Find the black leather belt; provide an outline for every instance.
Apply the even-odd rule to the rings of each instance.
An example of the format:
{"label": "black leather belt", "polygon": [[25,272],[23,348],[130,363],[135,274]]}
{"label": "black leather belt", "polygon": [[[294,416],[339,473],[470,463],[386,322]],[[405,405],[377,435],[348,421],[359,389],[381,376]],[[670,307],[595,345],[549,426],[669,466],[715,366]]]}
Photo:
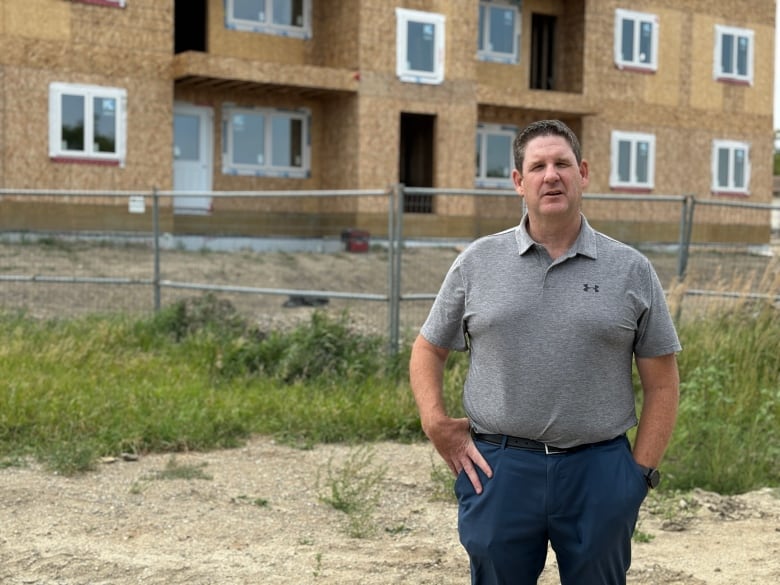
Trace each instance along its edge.
{"label": "black leather belt", "polygon": [[498,434],[486,434],[471,432],[473,439],[509,448],[532,451],[543,452],[547,454],[556,454],[571,453],[612,442],[620,437],[600,442],[584,444],[566,448],[555,447],[539,441],[517,437]]}

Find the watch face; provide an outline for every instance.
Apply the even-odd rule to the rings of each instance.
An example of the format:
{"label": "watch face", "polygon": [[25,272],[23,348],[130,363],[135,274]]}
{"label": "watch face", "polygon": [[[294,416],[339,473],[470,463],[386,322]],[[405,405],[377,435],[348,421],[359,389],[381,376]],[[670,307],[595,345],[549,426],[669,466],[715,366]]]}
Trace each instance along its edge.
{"label": "watch face", "polygon": [[656,469],[651,469],[646,477],[649,487],[655,488],[659,485],[660,481],[660,472]]}

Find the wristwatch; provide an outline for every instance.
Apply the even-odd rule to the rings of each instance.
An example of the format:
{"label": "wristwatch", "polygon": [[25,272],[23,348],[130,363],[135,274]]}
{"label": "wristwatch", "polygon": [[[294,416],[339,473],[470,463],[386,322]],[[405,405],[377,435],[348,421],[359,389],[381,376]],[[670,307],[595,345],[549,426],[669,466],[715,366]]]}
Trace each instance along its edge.
{"label": "wristwatch", "polygon": [[661,477],[658,469],[639,465],[642,471],[646,481],[649,488],[654,489],[659,485]]}

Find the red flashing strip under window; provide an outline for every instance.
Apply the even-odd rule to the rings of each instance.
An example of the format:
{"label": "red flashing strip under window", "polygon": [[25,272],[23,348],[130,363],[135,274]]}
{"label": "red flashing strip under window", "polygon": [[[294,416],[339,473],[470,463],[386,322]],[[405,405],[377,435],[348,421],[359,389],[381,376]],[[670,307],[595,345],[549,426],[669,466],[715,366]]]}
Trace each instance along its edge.
{"label": "red flashing strip under window", "polygon": [[750,195],[750,193],[745,191],[711,191],[711,195],[717,197],[727,197],[748,198]]}
{"label": "red flashing strip under window", "polygon": [[716,81],[723,83],[735,85],[747,86],[751,86],[753,84],[749,80],[730,77],[722,76],[716,77]]}
{"label": "red flashing strip under window", "polygon": [[648,194],[653,192],[653,189],[649,187],[629,187],[611,186],[610,189],[614,192],[624,193],[629,194]]}
{"label": "red flashing strip under window", "polygon": [[120,161],[116,160],[96,159],[85,157],[70,157],[56,156],[49,159],[53,162],[60,163],[89,164],[101,166],[120,166]]}
{"label": "red flashing strip under window", "polygon": [[630,65],[616,65],[616,68],[621,71],[631,72],[635,73],[646,74],[656,74],[656,68],[643,67]]}
{"label": "red flashing strip under window", "polygon": [[125,8],[125,0],[71,0],[71,2],[78,3],[91,4],[95,5],[112,7]]}

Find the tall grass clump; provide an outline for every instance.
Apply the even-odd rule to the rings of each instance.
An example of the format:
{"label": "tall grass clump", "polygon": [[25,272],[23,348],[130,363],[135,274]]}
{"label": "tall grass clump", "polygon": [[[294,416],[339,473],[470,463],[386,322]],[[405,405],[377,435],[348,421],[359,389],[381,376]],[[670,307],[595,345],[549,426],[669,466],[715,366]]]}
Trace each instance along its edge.
{"label": "tall grass clump", "polygon": [[780,483],[780,311],[769,302],[756,305],[744,304],[731,310],[711,314],[679,325],[679,333],[684,348],[678,357],[681,379],[681,392],[678,422],[664,464],[670,486],[683,489],[698,487],[724,493],[739,493],[756,488]]}
{"label": "tall grass clump", "polygon": [[253,433],[271,434],[290,442],[307,445],[319,442],[417,438],[420,434],[414,404],[407,387],[398,384],[399,361],[388,356],[380,338],[355,332],[345,315],[336,319],[314,312],[310,322],[287,332],[263,331],[237,314],[230,304],[208,297],[173,304],[151,318],[134,320],[121,316],[99,316],[43,321],[17,315],[0,316],[0,333],[5,341],[0,348],[0,377],[7,383],[0,395],[0,462],[18,461],[31,455],[58,472],[73,473],[90,469],[97,457],[125,452],[171,452],[235,446]]}

